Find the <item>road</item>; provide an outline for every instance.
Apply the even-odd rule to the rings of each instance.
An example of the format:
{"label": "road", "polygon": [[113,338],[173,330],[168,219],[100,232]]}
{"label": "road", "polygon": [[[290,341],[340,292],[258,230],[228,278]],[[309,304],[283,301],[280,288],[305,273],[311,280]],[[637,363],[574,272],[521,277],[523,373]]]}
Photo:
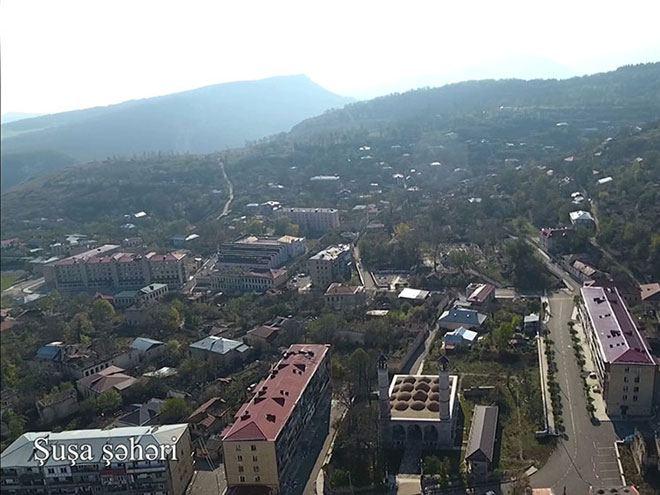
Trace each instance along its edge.
{"label": "road", "polygon": [[347,410],[344,404],[337,400],[333,399],[331,407],[329,430],[311,472],[307,483],[304,489],[304,495],[313,495],[317,494],[317,479],[322,468],[329,459],[336,435],[337,431],[335,425],[345,414]]}
{"label": "road", "polygon": [[229,179],[225,169],[224,161],[219,161],[220,169],[221,167],[222,174],[227,185],[229,196],[227,200],[224,205],[223,209],[220,215],[215,219],[218,220],[229,214],[230,210],[232,201],[233,203],[234,196],[233,183]]}
{"label": "road", "polygon": [[580,369],[576,361],[567,324],[571,317],[573,309],[573,294],[563,289],[549,297],[549,311],[551,316],[548,322],[549,335],[554,344],[558,370],[557,377],[561,391],[564,423],[566,429],[564,437],[559,439],[557,447],[547,462],[530,480],[533,487],[550,487],[558,494],[567,493],[572,495],[588,494],[589,488],[621,483],[613,441],[619,439],[612,422],[593,424],[587,411]]}
{"label": "road", "polygon": [[355,262],[356,268],[358,272],[367,293],[371,293],[375,292],[377,288],[374,280],[370,272],[364,268],[362,262],[360,253],[358,245],[354,245],[353,250],[353,255]]}

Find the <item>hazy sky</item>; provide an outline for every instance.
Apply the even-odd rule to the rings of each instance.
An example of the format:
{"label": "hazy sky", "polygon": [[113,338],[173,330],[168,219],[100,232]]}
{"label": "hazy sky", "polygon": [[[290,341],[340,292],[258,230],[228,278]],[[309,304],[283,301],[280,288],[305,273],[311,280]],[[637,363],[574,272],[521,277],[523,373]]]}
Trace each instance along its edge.
{"label": "hazy sky", "polygon": [[195,1],[138,0],[0,0],[2,112],[52,112],[114,103],[129,99],[164,94],[221,82],[260,78],[275,75],[304,73],[320,84],[340,94],[361,97],[468,78],[499,77],[565,76],[609,70],[623,64],[660,60],[660,1],[525,0],[344,1],[236,0]]}

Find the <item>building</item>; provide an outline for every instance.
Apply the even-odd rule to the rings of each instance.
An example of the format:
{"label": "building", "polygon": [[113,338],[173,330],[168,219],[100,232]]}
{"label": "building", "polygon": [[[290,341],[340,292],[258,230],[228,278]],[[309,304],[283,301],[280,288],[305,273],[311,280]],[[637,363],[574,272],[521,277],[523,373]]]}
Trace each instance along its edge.
{"label": "building", "polygon": [[487,316],[474,310],[461,308],[452,308],[454,309],[444,311],[438,320],[440,328],[451,330],[457,329],[463,327],[469,330],[475,329],[479,329],[486,320]]}
{"label": "building", "polygon": [[[1,453],[2,495],[24,495],[34,493],[50,495],[66,493],[124,494],[131,495],[154,493],[173,495],[183,495],[193,475],[192,449],[188,425],[184,424],[148,426],[108,429],[78,430],[59,432],[28,432],[17,439]],[[45,454],[34,450],[37,441],[46,443],[48,452],[58,452],[63,448],[71,447],[81,454],[86,450],[81,446],[89,445],[89,457],[81,455],[73,466],[69,460],[57,460],[53,454],[40,466],[39,458]],[[122,461],[116,460],[124,449],[134,455],[134,459]],[[115,453],[113,460],[106,452]]]}
{"label": "building", "polygon": [[325,302],[335,310],[350,310],[366,304],[366,292],[364,286],[354,286],[333,282],[328,288],[324,295]]}
{"label": "building", "polygon": [[446,349],[466,347],[471,347],[476,341],[478,334],[476,332],[460,327],[456,329],[448,332],[443,337],[443,342]]}
{"label": "building", "polygon": [[110,365],[96,373],[83,377],[76,382],[78,390],[84,397],[94,397],[113,390],[121,393],[136,383],[137,379],[124,373],[125,370],[114,365]]}
{"label": "building", "polygon": [[169,292],[167,284],[158,283],[154,283],[144,287],[140,289],[137,293],[136,297],[139,304],[150,304],[159,300]]}
{"label": "building", "polygon": [[57,390],[46,395],[35,403],[39,419],[42,425],[49,425],[56,421],[70,416],[78,411],[79,405],[76,390],[72,387],[61,390]]}
{"label": "building", "polygon": [[279,268],[292,259],[304,254],[306,250],[304,238],[290,236],[272,237],[245,236],[230,243],[222,243],[218,255],[218,260],[214,268],[222,271],[232,269],[253,270],[265,270]]}
{"label": "building", "polygon": [[349,279],[351,274],[351,263],[352,257],[350,245],[344,244],[339,244],[325,249],[314,255],[308,260],[307,265],[313,287],[318,290],[325,291],[332,282],[340,282]]}
{"label": "building", "polygon": [[640,298],[642,302],[649,303],[655,303],[660,302],[660,283],[653,283],[649,284],[640,284]]}
{"label": "building", "polygon": [[123,414],[113,422],[113,427],[139,426],[152,425],[157,423],[164,401],[163,399],[156,398],[152,398],[141,404],[131,404],[125,407],[125,413]]}
{"label": "building", "polygon": [[572,225],[578,228],[584,228],[590,230],[595,228],[595,221],[591,213],[581,210],[569,212],[569,217]]}
{"label": "building", "polygon": [[278,316],[265,323],[254,328],[247,332],[244,338],[244,342],[252,346],[274,346],[277,342],[282,340],[282,337],[289,339],[297,337],[297,333],[301,328],[300,322],[290,316],[286,317]]}
{"label": "building", "polygon": [[301,457],[316,456],[317,452],[310,452],[308,443],[316,433],[328,432],[331,394],[329,347],[325,345],[295,344],[290,347],[264,380],[256,387],[254,396],[239,409],[233,424],[224,431],[222,441],[227,486],[229,495],[278,494],[301,494],[304,487],[294,485]]}
{"label": "building", "polygon": [[540,322],[540,318],[539,314],[535,313],[531,313],[531,314],[524,316],[523,325],[523,330],[526,335],[532,336],[540,334],[541,328]]}
{"label": "building", "polygon": [[494,285],[486,283],[476,283],[474,284],[469,284],[466,289],[466,296],[467,300],[473,307],[484,308],[494,301],[495,289]]}
{"label": "building", "polygon": [[229,409],[223,399],[219,397],[213,397],[201,405],[188,416],[187,420],[193,433],[205,437],[220,431],[228,424],[230,417]]}
{"label": "building", "polygon": [[240,363],[244,362],[249,355],[251,350],[250,346],[238,341],[210,335],[199,341],[193,343],[189,346],[191,357],[222,366],[232,367]]}
{"label": "building", "polygon": [[137,298],[138,292],[135,290],[123,290],[113,296],[114,305],[118,308],[126,308],[131,306],[137,302]]}
{"label": "building", "polygon": [[429,291],[417,289],[409,288],[405,287],[398,295],[398,299],[410,302],[416,304],[422,304],[428,299],[430,295]]}
{"label": "building", "polygon": [[541,228],[539,236],[539,240],[545,251],[552,254],[566,252],[573,241],[575,237],[575,230],[568,228]]}
{"label": "building", "polygon": [[581,288],[582,301],[579,307],[579,315],[586,334],[605,402],[607,413],[612,416],[646,416],[652,413],[655,381],[657,365],[616,287],[611,286],[605,287],[586,286]]}
{"label": "building", "polygon": [[224,292],[228,294],[259,293],[263,293],[269,290],[279,288],[286,284],[287,276],[287,270],[283,268],[275,269],[256,269],[234,268],[223,267],[222,269],[215,269],[210,274],[205,277],[200,277],[198,285],[212,290]]}
{"label": "building", "polygon": [[490,406],[476,405],[474,409],[465,456],[465,460],[469,473],[474,477],[478,479],[485,479],[492,470],[494,457],[498,418],[498,406]]}
{"label": "building", "polygon": [[331,208],[297,208],[284,208],[280,210],[280,214],[288,218],[293,224],[297,224],[300,228],[301,232],[317,234],[324,233],[336,229],[340,226],[339,214],[338,210]]}
{"label": "building", "polygon": [[185,253],[177,252],[162,254],[152,252],[142,255],[134,253],[118,252],[119,245],[104,245],[97,248],[50,263],[44,267],[44,276],[48,285],[62,292],[99,291],[113,292],[127,290],[137,290],[153,283],[167,284],[171,288],[180,288],[186,281],[186,276],[184,263]]}
{"label": "building", "polygon": [[439,372],[437,376],[429,375],[396,375],[389,381],[386,358],[382,355],[378,362],[379,414],[381,439],[387,444],[400,447],[425,448],[451,448],[454,442],[458,407],[457,389],[458,385],[458,376],[449,375],[449,360],[443,355],[440,360]]}

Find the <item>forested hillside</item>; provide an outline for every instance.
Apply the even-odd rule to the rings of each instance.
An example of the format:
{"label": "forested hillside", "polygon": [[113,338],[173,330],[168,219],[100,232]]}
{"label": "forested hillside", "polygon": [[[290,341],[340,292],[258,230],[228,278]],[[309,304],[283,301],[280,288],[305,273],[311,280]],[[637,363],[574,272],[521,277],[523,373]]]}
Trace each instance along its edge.
{"label": "forested hillside", "polygon": [[164,96],[130,101],[121,104],[43,116],[9,123],[2,126],[2,186],[4,190],[24,180],[56,170],[66,164],[151,151],[200,152],[206,153],[231,147],[243,146],[246,142],[288,130],[299,121],[345,103],[348,99],[334,94],[317,85],[305,76],[288,76],[261,80],[221,84]]}

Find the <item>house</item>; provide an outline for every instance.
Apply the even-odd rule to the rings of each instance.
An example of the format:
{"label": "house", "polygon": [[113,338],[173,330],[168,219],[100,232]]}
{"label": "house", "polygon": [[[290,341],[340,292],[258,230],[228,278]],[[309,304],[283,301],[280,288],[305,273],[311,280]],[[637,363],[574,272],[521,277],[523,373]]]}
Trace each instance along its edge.
{"label": "house", "polygon": [[324,295],[325,303],[337,310],[349,310],[366,304],[366,294],[364,286],[351,286],[351,285],[334,282],[328,287]]}
{"label": "house", "polygon": [[57,390],[46,395],[39,400],[35,404],[40,421],[44,425],[49,425],[56,421],[70,416],[78,411],[79,405],[76,390],[72,387],[61,390]]}
{"label": "house", "polygon": [[540,243],[548,253],[561,253],[567,251],[575,236],[575,230],[568,228],[543,228],[540,230],[539,239]]}
{"label": "house", "polygon": [[139,364],[162,356],[166,350],[166,345],[162,342],[154,339],[143,337],[137,337],[131,344],[128,352],[131,356],[131,367]]}
{"label": "house", "polygon": [[535,313],[530,314],[525,316],[523,324],[523,330],[526,335],[535,335],[539,334],[541,329],[540,322],[540,318],[539,314]]}
{"label": "house", "polygon": [[398,299],[403,301],[407,301],[414,304],[422,304],[428,299],[430,295],[429,291],[417,289],[406,287],[398,294]]}
{"label": "house", "polygon": [[121,393],[136,383],[137,379],[124,373],[124,369],[111,365],[95,374],[83,377],[76,382],[79,392],[85,397],[92,397],[100,395],[107,391],[114,390]]}
{"label": "house", "polygon": [[476,341],[478,335],[477,332],[472,331],[462,327],[456,329],[448,332],[443,337],[443,342],[446,349],[458,347],[471,347]]}
{"label": "house", "polygon": [[453,308],[454,309],[444,311],[438,321],[441,328],[452,330],[463,327],[469,330],[475,329],[479,329],[486,320],[487,316],[471,309]]}
{"label": "house", "polygon": [[660,302],[660,283],[652,283],[648,284],[640,284],[640,293],[641,301],[647,303],[656,303]]}
{"label": "house", "polygon": [[480,308],[485,308],[493,302],[495,293],[495,286],[488,283],[480,283],[476,284],[469,284],[466,290],[466,296],[467,300],[473,307]]}
{"label": "house", "polygon": [[230,413],[230,409],[222,398],[218,397],[213,397],[201,405],[194,411],[190,415],[185,422],[190,424],[192,433],[206,437],[214,433],[219,432],[229,423],[232,418]]}
{"label": "house", "polygon": [[231,367],[244,361],[250,353],[251,347],[240,341],[233,340],[222,337],[212,336],[207,337],[190,345],[189,348],[192,357],[219,365]]}
{"label": "house", "polygon": [[569,213],[571,224],[578,228],[593,229],[595,228],[595,221],[593,217],[589,212],[582,210],[577,210]]}
{"label": "house", "polygon": [[477,479],[484,480],[492,470],[494,457],[498,418],[498,406],[488,406],[476,405],[474,409],[465,456],[465,460],[469,473]]}
{"label": "house", "polygon": [[63,342],[57,341],[46,344],[38,349],[35,357],[37,360],[49,362],[54,363],[59,363],[63,362],[65,354],[65,346]]}
{"label": "house", "polygon": [[254,347],[263,346],[270,346],[274,344],[279,334],[280,329],[281,328],[264,324],[265,325],[260,325],[248,331],[244,338],[244,342]]}
{"label": "house", "polygon": [[164,404],[164,400],[156,398],[152,398],[142,404],[131,404],[125,408],[127,412],[114,421],[113,427],[140,426],[151,425],[156,424],[163,404]]}

